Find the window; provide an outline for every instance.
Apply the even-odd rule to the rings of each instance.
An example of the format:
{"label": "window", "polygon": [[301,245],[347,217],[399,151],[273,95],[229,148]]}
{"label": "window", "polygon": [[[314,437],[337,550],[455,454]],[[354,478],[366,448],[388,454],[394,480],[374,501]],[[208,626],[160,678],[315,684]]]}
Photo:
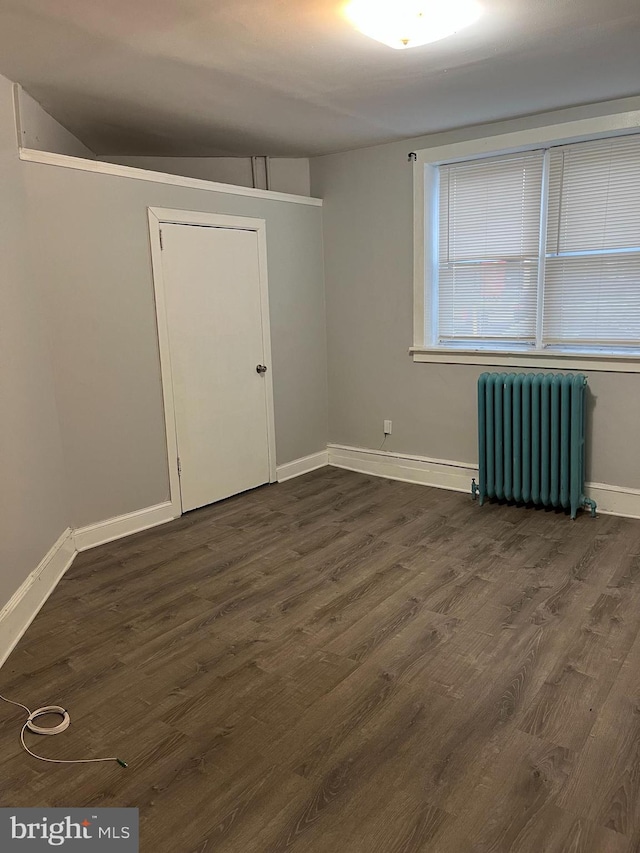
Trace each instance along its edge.
{"label": "window", "polygon": [[433,251],[428,323],[432,347],[536,352],[615,353],[640,354],[640,134],[439,165],[433,183]]}

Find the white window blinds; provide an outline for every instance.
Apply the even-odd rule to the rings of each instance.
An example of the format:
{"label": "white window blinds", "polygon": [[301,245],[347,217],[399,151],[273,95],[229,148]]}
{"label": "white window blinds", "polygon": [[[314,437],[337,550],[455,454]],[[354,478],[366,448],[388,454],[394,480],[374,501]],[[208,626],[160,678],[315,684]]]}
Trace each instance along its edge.
{"label": "white window blinds", "polygon": [[438,297],[440,339],[444,341],[482,340],[489,341],[535,341],[543,151],[448,165],[440,167]]}
{"label": "white window blinds", "polygon": [[437,272],[433,297],[437,320],[437,344],[481,347],[608,349],[640,348],[640,135],[633,135],[505,156],[439,166]]}
{"label": "white window blinds", "polygon": [[547,252],[545,276],[543,341],[548,344],[592,344],[603,347],[640,346],[640,135],[554,148],[550,153],[549,211],[546,241]]}

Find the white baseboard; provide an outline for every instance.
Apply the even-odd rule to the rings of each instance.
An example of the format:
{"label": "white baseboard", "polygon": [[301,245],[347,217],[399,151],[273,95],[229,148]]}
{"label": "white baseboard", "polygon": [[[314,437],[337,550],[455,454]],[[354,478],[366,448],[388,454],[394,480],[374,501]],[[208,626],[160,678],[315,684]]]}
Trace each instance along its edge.
{"label": "white baseboard", "polygon": [[330,444],[328,448],[330,465],[349,470],[406,482],[414,483],[463,492],[471,492],[471,479],[478,476],[477,467],[472,464],[392,452]]}
{"label": "white baseboard", "polygon": [[2,666],[35,617],[72,563],[76,553],[72,530],[67,528],[34,570],[29,575],[0,612],[0,667]]}
{"label": "white baseboard", "polygon": [[324,450],[319,452],[300,458],[284,464],[277,467],[277,482],[283,482],[287,480],[310,472],[325,466],[328,464],[328,451]]}
{"label": "white baseboard", "polygon": [[1,667],[70,566],[77,553],[172,520],[176,515],[170,501],[75,530],[67,529],[53,546],[40,563],[30,574],[9,601],[0,611],[0,663]]}
{"label": "white baseboard", "polygon": [[75,548],[80,552],[101,545],[173,520],[177,516],[171,502],[166,502],[80,528],[74,530]]}
{"label": "white baseboard", "polygon": [[[330,465],[376,476],[464,492],[470,492],[472,477],[478,478],[478,468],[471,464],[398,453],[330,444],[328,448]],[[640,519],[640,490],[631,488],[599,483],[585,483],[586,496],[596,501],[598,513]]]}
{"label": "white baseboard", "polygon": [[640,490],[631,488],[599,483],[585,483],[586,496],[596,501],[598,514],[606,514],[631,518],[640,518]]}
{"label": "white baseboard", "polygon": [[[176,517],[172,503],[167,502],[78,529],[65,531],[0,612],[0,668],[72,563],[76,553],[165,523]],[[281,482],[328,465],[375,476],[463,492],[470,492],[471,477],[477,477],[477,468],[472,464],[399,453],[332,444],[325,450],[278,466],[277,478]],[[598,503],[598,513],[640,519],[640,490],[599,483],[586,483],[586,494]]]}

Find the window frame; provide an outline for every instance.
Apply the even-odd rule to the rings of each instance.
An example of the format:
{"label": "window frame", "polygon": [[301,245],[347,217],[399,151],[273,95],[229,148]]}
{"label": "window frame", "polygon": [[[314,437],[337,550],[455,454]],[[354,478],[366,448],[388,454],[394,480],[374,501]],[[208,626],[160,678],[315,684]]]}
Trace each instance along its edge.
{"label": "window frame", "polygon": [[472,139],[413,152],[414,250],[414,315],[413,344],[409,350],[415,362],[446,363],[534,368],[585,369],[618,372],[640,372],[640,355],[627,353],[612,353],[604,351],[572,351],[566,348],[514,349],[461,348],[436,344],[437,308],[437,292],[433,284],[437,268],[438,169],[440,165],[606,138],[640,133],[640,110],[571,121]]}

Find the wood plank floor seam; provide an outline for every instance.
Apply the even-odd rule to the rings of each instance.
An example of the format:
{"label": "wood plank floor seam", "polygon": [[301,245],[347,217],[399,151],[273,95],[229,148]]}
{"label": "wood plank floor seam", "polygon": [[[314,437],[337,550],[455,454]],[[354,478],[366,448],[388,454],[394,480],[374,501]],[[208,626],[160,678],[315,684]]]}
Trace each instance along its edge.
{"label": "wood plank floor seam", "polygon": [[62,737],[37,741],[44,755],[62,758],[118,752],[131,767],[41,765],[22,752],[17,736],[22,718],[7,706],[0,710],[0,806],[133,806],[140,809],[142,853],[513,853],[636,853],[640,848],[640,521],[612,517],[568,519],[564,514],[493,504],[481,508],[464,495],[327,467],[284,483],[261,488],[194,512],[173,522],[80,554],[0,672],[0,691],[34,706],[56,702],[70,709],[73,725]]}

